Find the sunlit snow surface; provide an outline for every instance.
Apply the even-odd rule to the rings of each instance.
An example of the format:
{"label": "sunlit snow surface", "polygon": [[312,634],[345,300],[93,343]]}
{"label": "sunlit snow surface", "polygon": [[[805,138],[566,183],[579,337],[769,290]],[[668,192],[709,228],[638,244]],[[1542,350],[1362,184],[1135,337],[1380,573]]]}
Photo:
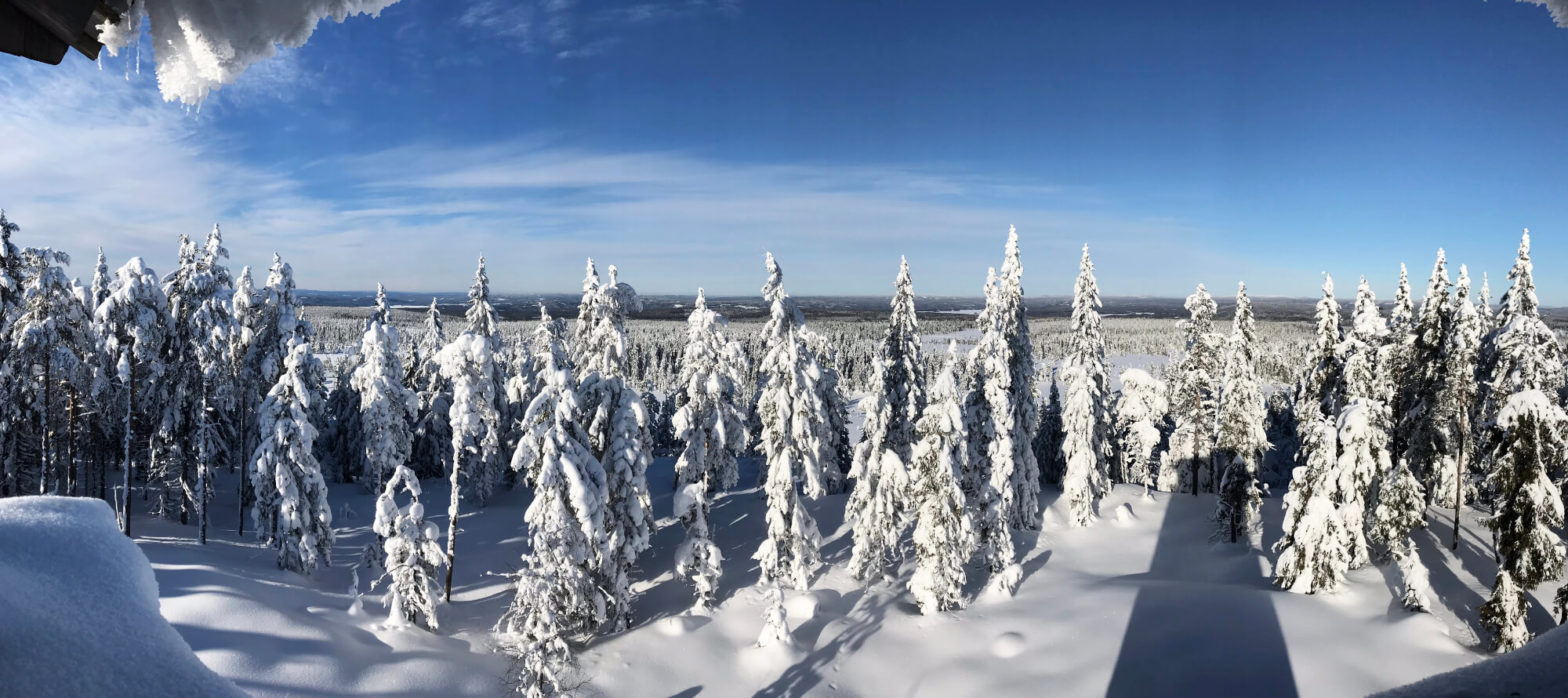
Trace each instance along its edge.
{"label": "sunlit snow surface", "polygon": [[[1354,571],[1342,593],[1306,597],[1271,588],[1267,560],[1258,550],[1209,543],[1213,496],[1153,494],[1122,485],[1101,506],[1102,517],[1087,529],[1070,528],[1054,491],[1047,490],[1043,532],[1016,535],[1024,576],[1016,597],[934,617],[919,616],[903,586],[912,570],[907,564],[896,580],[864,590],[844,572],[851,540],[841,523],[846,494],[807,503],[824,532],[826,566],[808,593],[793,595],[786,604],[796,649],[756,648],[763,612],[752,554],[762,536],[763,501],[757,489],[739,489],[716,500],[711,518],[725,561],[718,608],[711,617],[690,617],[691,591],[671,570],[682,527],[672,519],[672,460],[661,457],[649,473],[659,527],[643,563],[634,630],[596,640],[583,656],[581,695],[799,695],[854,696],[1246,694],[1361,695],[1402,685],[1484,659],[1477,613],[1495,573],[1489,538],[1469,514],[1458,554],[1450,553],[1446,512],[1430,511],[1430,528],[1415,533],[1419,553],[1432,571],[1435,613],[1410,614],[1397,603],[1397,572],[1385,566]],[[157,571],[164,614],[210,667],[258,695],[494,695],[503,693],[507,660],[488,651],[488,630],[512,598],[505,579],[492,574],[513,570],[522,551],[526,489],[503,492],[486,508],[466,517],[453,603],[441,608],[441,634],[380,627],[386,613],[375,595],[364,598],[365,615],[351,615],[350,566],[369,537],[374,499],[355,485],[335,485],[332,494],[339,537],[334,567],[309,580],[275,569],[274,554],[221,529],[205,549],[192,542],[190,527],[138,519],[141,545]],[[1279,499],[1265,501],[1264,545],[1279,538]],[[445,511],[445,483],[429,481],[423,498],[428,512]],[[1539,633],[1554,625],[1538,603],[1528,622]],[[233,507],[232,480],[223,480],[218,508]],[[756,483],[756,464],[742,463],[741,488]],[[1550,601],[1556,584],[1535,590],[1534,599]],[[982,580],[972,576],[968,592],[977,593]],[[219,515],[220,529],[234,517]]]}

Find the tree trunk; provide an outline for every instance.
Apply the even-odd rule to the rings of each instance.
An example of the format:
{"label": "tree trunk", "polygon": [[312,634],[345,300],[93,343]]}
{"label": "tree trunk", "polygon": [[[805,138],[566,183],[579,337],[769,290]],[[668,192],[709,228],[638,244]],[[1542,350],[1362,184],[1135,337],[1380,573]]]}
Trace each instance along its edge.
{"label": "tree trunk", "polygon": [[130,491],[131,487],[133,466],[132,455],[135,386],[134,373],[134,362],[128,362],[130,367],[127,383],[128,393],[124,440],[124,490],[122,494],[122,504],[121,511],[123,531],[127,537],[131,537]]}
{"label": "tree trunk", "polygon": [[1455,497],[1453,517],[1453,532],[1451,550],[1457,550],[1460,539],[1460,514],[1463,498],[1463,476],[1465,465],[1464,459],[1465,449],[1464,439],[1465,427],[1465,417],[1461,412],[1459,419],[1459,439],[1455,479]]}
{"label": "tree trunk", "polygon": [[48,494],[51,481],[50,477],[53,464],[53,441],[51,412],[52,404],[52,362],[46,353],[44,364],[43,384],[44,392],[42,409],[40,413],[41,430],[40,441],[40,470],[39,495]]}
{"label": "tree trunk", "polygon": [[459,517],[459,505],[460,499],[459,476],[462,454],[461,449],[454,449],[454,462],[451,477],[451,487],[449,507],[449,519],[447,549],[447,567],[445,575],[445,583],[444,600],[450,604],[453,574],[455,566],[455,539]]}
{"label": "tree trunk", "polygon": [[68,409],[68,424],[66,449],[67,471],[67,495],[76,496],[80,493],[79,489],[76,446],[76,427],[78,419],[78,397],[76,389],[67,387]]}
{"label": "tree trunk", "polygon": [[247,451],[248,441],[250,437],[249,424],[249,407],[250,399],[247,391],[243,385],[240,391],[241,413],[240,419],[241,423],[239,455],[240,465],[238,513],[239,517],[237,532],[242,539],[245,531],[246,498],[249,482],[249,457]]}

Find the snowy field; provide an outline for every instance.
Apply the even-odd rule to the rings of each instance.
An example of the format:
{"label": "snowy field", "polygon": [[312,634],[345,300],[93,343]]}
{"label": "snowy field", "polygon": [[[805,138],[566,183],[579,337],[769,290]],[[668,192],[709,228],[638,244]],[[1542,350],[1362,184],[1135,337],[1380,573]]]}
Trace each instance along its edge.
{"label": "snowy field", "polygon": [[[718,608],[710,618],[686,615],[692,592],[670,569],[683,530],[671,516],[672,461],[659,458],[649,475],[659,529],[645,556],[633,630],[596,639],[581,659],[581,696],[765,696],[1142,695],[1358,695],[1389,689],[1483,659],[1477,613],[1495,573],[1488,541],[1468,516],[1458,555],[1449,552],[1447,516],[1434,510],[1416,540],[1437,595],[1433,614],[1407,613],[1395,600],[1396,573],[1389,566],[1358,569],[1340,594],[1308,596],[1274,590],[1269,582],[1271,554],[1208,542],[1213,495],[1169,495],[1121,485],[1102,504],[1100,520],[1085,530],[1066,526],[1065,508],[1048,489],[1043,531],[1016,539],[1025,577],[1012,600],[980,600],[965,611],[921,617],[904,591],[909,572],[864,590],[842,570],[849,554],[849,531],[841,527],[846,495],[829,496],[808,505],[823,530],[825,566],[808,593],[792,595],[787,604],[796,649],[756,648],[763,610],[752,553],[762,536],[763,497],[755,488],[735,491],[715,502],[712,518],[725,559]],[[154,566],[164,616],[209,667],[250,693],[266,696],[427,695],[499,695],[508,661],[489,650],[489,629],[512,599],[506,580],[491,573],[514,568],[524,547],[522,516],[530,498],[525,488],[508,492],[463,521],[453,602],[441,608],[441,632],[381,628],[385,610],[372,594],[355,613],[351,566],[370,534],[374,498],[353,484],[331,487],[339,534],[333,566],[310,579],[276,569],[274,552],[223,528],[204,549],[193,541],[190,527],[138,518],[138,543]],[[1531,629],[1542,633],[1554,625],[1543,609],[1556,589],[1551,583],[1536,590]],[[1266,499],[1263,545],[1279,537],[1280,503]],[[445,512],[447,488],[429,480],[424,499],[429,512]],[[232,481],[225,481],[217,506],[233,511]],[[756,463],[743,462],[741,488],[756,482]]]}

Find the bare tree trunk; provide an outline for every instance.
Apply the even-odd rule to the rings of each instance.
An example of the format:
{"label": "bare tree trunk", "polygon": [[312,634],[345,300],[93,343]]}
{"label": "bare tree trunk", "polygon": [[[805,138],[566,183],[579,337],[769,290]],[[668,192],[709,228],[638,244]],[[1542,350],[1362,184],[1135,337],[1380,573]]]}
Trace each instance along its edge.
{"label": "bare tree trunk", "polygon": [[453,574],[455,566],[455,540],[459,518],[460,495],[459,480],[460,464],[462,460],[462,449],[454,448],[454,461],[451,476],[451,487],[449,507],[449,519],[447,549],[447,566],[445,576],[445,585],[444,600],[450,604]]}
{"label": "bare tree trunk", "polygon": [[40,446],[40,470],[39,495],[48,494],[51,482],[50,476],[53,465],[53,440],[51,412],[52,406],[52,361],[46,356],[44,363],[43,385],[44,389],[43,405],[40,414],[41,427]]}
{"label": "bare tree trunk", "polygon": [[133,466],[132,453],[134,414],[135,380],[135,362],[128,362],[130,367],[128,381],[128,393],[124,440],[124,490],[122,494],[122,505],[121,509],[123,532],[127,537],[131,537],[131,517],[130,502]]}
{"label": "bare tree trunk", "polygon": [[75,389],[67,387],[68,412],[68,426],[66,450],[67,470],[67,494],[71,496],[78,496],[80,488],[78,478],[77,455],[76,450],[78,411],[78,395]]}
{"label": "bare tree trunk", "polygon": [[1466,416],[1461,412],[1459,419],[1459,444],[1456,467],[1455,482],[1455,497],[1453,517],[1453,534],[1451,546],[1452,551],[1458,549],[1460,538],[1460,512],[1464,495],[1463,488],[1463,476],[1465,465],[1465,445],[1464,440]]}
{"label": "bare tree trunk", "polygon": [[250,436],[249,425],[249,406],[250,400],[246,389],[242,386],[240,391],[241,397],[241,424],[239,454],[240,463],[239,468],[240,474],[238,512],[239,510],[238,535],[243,538],[245,530],[246,498],[249,481],[249,465],[247,447]]}

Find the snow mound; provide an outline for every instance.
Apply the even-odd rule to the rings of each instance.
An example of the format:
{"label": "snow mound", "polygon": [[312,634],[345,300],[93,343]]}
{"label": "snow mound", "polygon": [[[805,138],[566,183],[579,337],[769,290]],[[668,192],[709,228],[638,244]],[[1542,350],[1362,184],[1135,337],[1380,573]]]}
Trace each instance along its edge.
{"label": "snow mound", "polygon": [[140,39],[144,17],[149,20],[160,92],[165,100],[198,106],[212,90],[234,82],[250,65],[275,56],[278,46],[294,48],[305,45],[320,21],[329,17],[340,23],[353,14],[375,15],[398,0],[182,0],[133,0],[133,6],[120,23],[100,25],[100,39],[112,56]]}
{"label": "snow mound", "polygon": [[1463,696],[1541,696],[1562,695],[1564,685],[1568,683],[1568,663],[1563,658],[1568,655],[1568,629],[1558,627],[1541,635],[1518,650],[1379,694],[1380,698]]}
{"label": "snow mound", "polygon": [[0,500],[0,590],[0,653],[0,691],[8,695],[85,695],[243,696],[236,687],[207,668],[160,613],[157,584],[151,566],[139,548],[119,531],[114,515],[104,502],[91,499],[54,497],[23,497]]}
{"label": "snow mound", "polygon": [[1128,503],[1123,503],[1114,508],[1114,521],[1120,525],[1130,525],[1136,521],[1137,517]]}
{"label": "snow mound", "polygon": [[695,615],[679,615],[662,619],[658,623],[658,631],[667,637],[677,637],[685,635],[707,624],[712,618]]}
{"label": "snow mound", "polygon": [[991,649],[993,654],[1000,658],[1012,658],[1022,653],[1026,645],[1023,634],[1015,632],[1005,632],[1000,635],[992,642]]}

